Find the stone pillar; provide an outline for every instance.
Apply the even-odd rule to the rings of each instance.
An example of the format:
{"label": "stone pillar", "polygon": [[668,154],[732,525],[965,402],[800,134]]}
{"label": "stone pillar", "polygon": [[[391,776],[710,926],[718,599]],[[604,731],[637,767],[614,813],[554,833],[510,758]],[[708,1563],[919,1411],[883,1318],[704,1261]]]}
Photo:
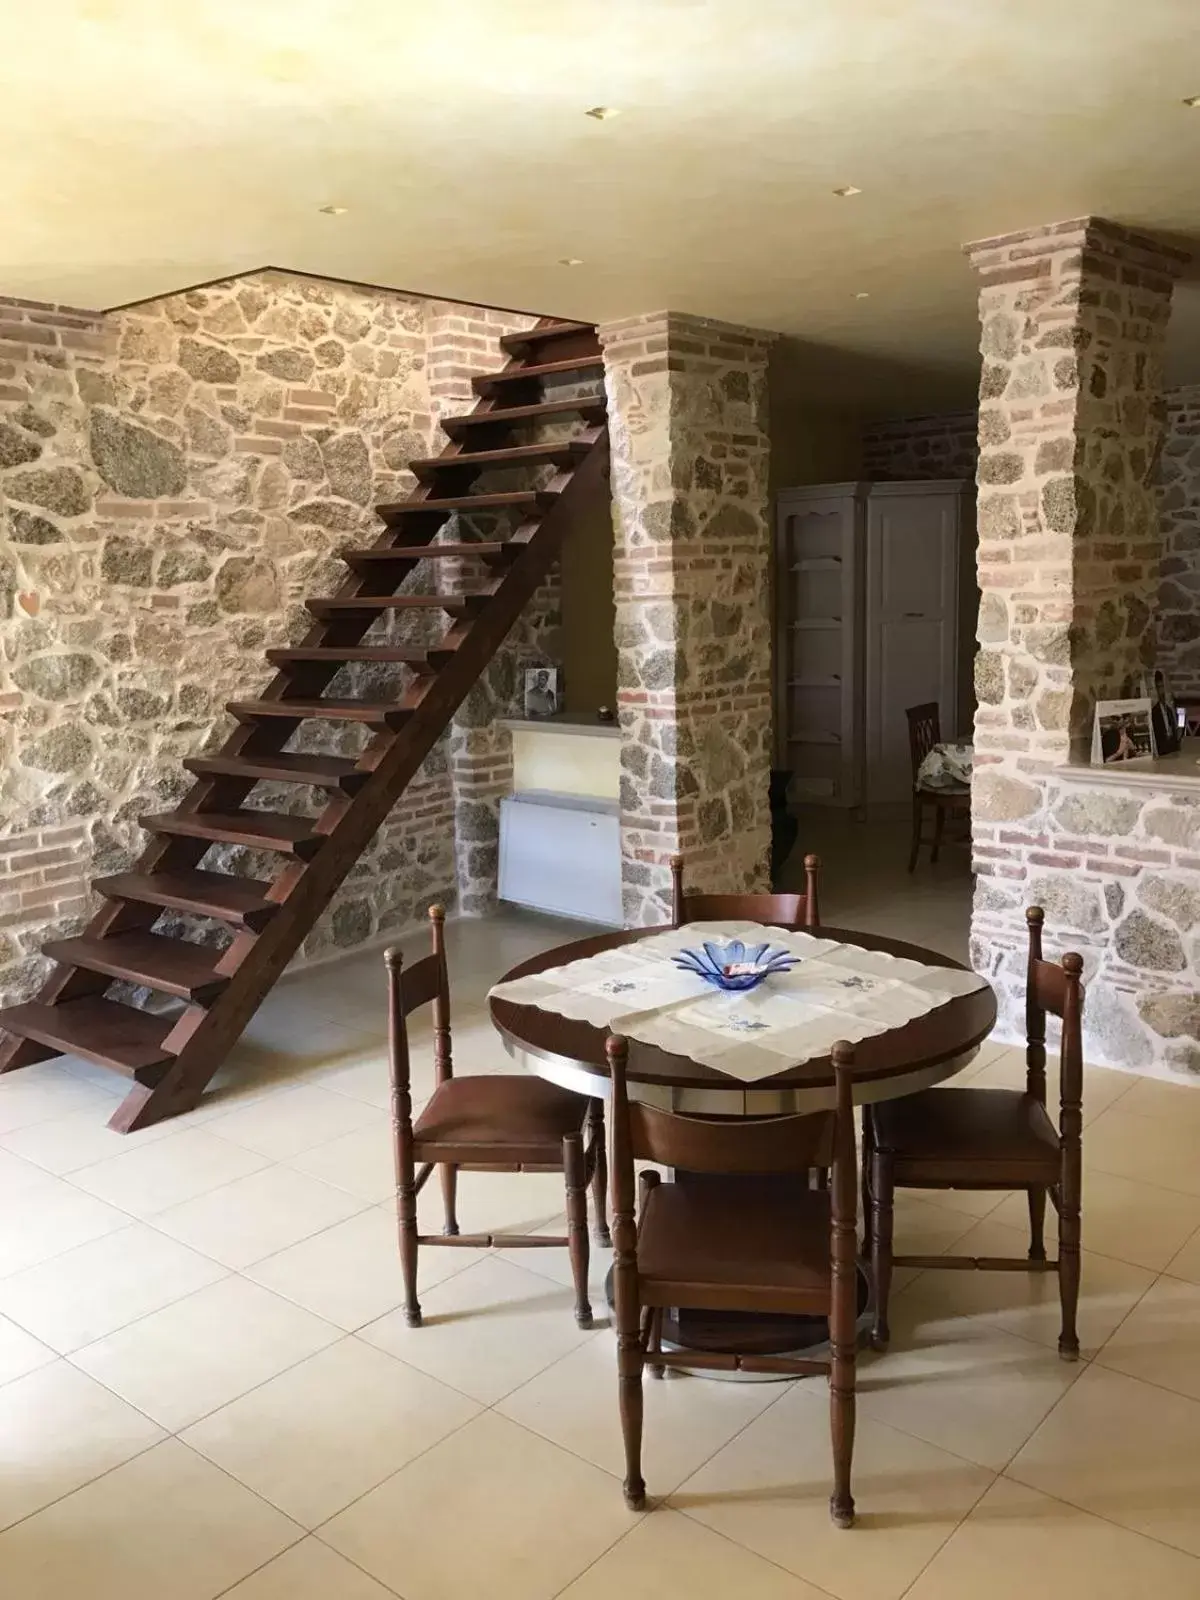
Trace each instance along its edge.
{"label": "stone pillar", "polygon": [[685,315],[663,312],[602,326],[612,457],[619,712],[622,732],[621,820],[625,922],[630,925],[658,924],[669,917],[669,856],[678,850],[687,857],[690,883],[708,890],[736,892],[767,887],[770,828],[768,791],[771,745],[770,529],[766,398],[769,333]]}
{"label": "stone pillar", "polygon": [[[976,882],[972,932],[974,964],[1000,982],[1006,1031],[1018,1036],[1025,955],[1023,907],[1038,900],[1046,906],[1048,928],[1072,944],[1097,946],[1092,969],[1102,961],[1125,890],[1103,895],[1106,845],[1082,842],[1091,831],[1081,795],[1062,801],[1051,775],[1072,757],[1087,759],[1095,700],[1134,692],[1153,656],[1161,548],[1154,482],[1163,433],[1161,362],[1173,282],[1187,257],[1103,219],[1087,218],[972,244],[966,250],[981,279],[982,365],[979,420],[979,639],[973,824]],[[1094,1021],[1108,1002],[1092,996],[1087,1009]]]}

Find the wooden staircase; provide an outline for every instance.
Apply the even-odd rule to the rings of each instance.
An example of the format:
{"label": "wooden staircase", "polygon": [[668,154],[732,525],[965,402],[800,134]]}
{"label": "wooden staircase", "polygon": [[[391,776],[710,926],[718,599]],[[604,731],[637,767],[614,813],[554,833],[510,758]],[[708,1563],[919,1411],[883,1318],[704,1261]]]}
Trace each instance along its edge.
{"label": "wooden staircase", "polygon": [[[82,1056],[133,1080],[109,1126],[122,1132],[144,1127],[194,1106],[226,1054],[423,762],[551,567],[567,519],[589,498],[606,493],[608,442],[603,395],[548,399],[543,385],[568,381],[582,388],[602,374],[601,350],[592,326],[544,319],[530,330],[500,340],[510,362],[501,370],[472,380],[480,399],[471,413],[442,421],[451,442],[440,456],[410,463],[419,485],[405,502],[379,507],[386,528],[371,547],[342,553],[349,574],[333,597],[306,602],[314,624],[299,645],[265,652],[277,674],[259,697],[228,704],[237,725],[220,750],[184,762],[196,783],[175,811],[141,819],[150,841],[134,869],[94,882],[105,903],[82,934],[44,947],[56,965],[35,1000],[0,1011],[0,1073],[61,1053]],[[371,735],[359,757],[284,749],[305,721],[364,724]],[[323,691],[348,662],[407,669],[395,697],[328,698]],[[421,648],[367,640],[372,625],[394,613],[444,613],[451,620],[441,639]],[[312,786],[324,803],[315,817],[274,812],[244,803],[259,782]],[[461,575],[465,558],[484,567],[487,580],[464,592],[396,592],[422,561]],[[200,863],[213,845],[236,845],[267,853],[278,869],[262,880],[202,869]],[[451,516],[481,512],[504,522],[503,535],[476,542],[431,542]],[[199,943],[154,928],[165,912],[174,931],[181,917],[222,925],[230,937],[224,946]],[[539,468],[537,488],[472,493],[481,473]],[[152,991],[169,1009],[144,1010],[128,1001],[128,984]],[[528,440],[549,422],[557,435],[546,443]]]}

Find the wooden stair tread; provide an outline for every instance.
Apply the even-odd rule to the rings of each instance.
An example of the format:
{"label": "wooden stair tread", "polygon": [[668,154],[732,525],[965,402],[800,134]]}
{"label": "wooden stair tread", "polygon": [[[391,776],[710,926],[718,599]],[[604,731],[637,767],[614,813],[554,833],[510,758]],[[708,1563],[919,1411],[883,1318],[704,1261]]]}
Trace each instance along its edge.
{"label": "wooden stair tread", "polygon": [[500,347],[509,355],[519,355],[531,346],[549,340],[574,335],[595,334],[595,324],[556,320],[523,331],[502,336],[499,341]]}
{"label": "wooden stair tread", "polygon": [[151,1014],[99,997],[85,996],[54,1005],[31,1001],[0,1011],[0,1027],[70,1055],[80,1056],[144,1082],[153,1083],[174,1058],[162,1048],[163,1041],[174,1025],[175,1018]]}
{"label": "wooden stair tread", "polygon": [[586,441],[564,440],[477,451],[470,451],[411,461],[408,469],[423,483],[442,474],[467,469],[492,470],[550,463],[566,467],[577,462],[589,447]]}
{"label": "wooden stair tread", "polygon": [[247,779],[255,781],[280,781],[351,792],[365,782],[368,774],[360,772],[354,759],[329,755],[285,752],[265,755],[217,755],[184,759],[184,768],[199,777]]}
{"label": "wooden stair tread", "polygon": [[321,719],[353,721],[395,728],[409,716],[394,701],[377,702],[331,697],[312,697],[306,699],[230,701],[225,708],[240,721],[254,721],[260,718],[285,718],[293,720]]}
{"label": "wooden stair tread", "polygon": [[215,970],[223,951],[146,931],[137,930],[101,937],[83,936],[47,943],[44,954],[66,966],[78,966],[192,1001],[210,1000],[229,980]]}
{"label": "wooden stair tread", "polygon": [[175,870],[147,873],[130,872],[97,879],[92,886],[102,895],[113,900],[126,900],[187,912],[259,932],[278,911],[281,905],[266,898],[270,885],[257,880],[196,869],[191,871]]}
{"label": "wooden stair tread", "polygon": [[472,383],[475,392],[480,395],[494,394],[516,383],[541,380],[567,374],[593,370],[600,371],[603,367],[603,357],[600,351],[563,359],[532,363],[522,367],[515,367],[473,378]]}
{"label": "wooden stair tread", "polygon": [[271,850],[308,860],[325,841],[326,835],[315,834],[313,818],[253,809],[238,809],[225,812],[210,811],[172,812],[143,816],[139,820],[142,827],[151,833],[205,840]]}
{"label": "wooden stair tread", "polygon": [[440,427],[456,441],[479,427],[494,427],[531,422],[535,422],[577,414],[596,422],[603,421],[605,416],[605,404],[602,397],[577,397],[522,406],[497,408],[486,412],[473,412],[457,417],[441,419]]}
{"label": "wooden stair tread", "polygon": [[398,546],[343,551],[340,558],[353,568],[366,567],[398,560],[415,562],[420,560],[470,556],[486,557],[520,553],[524,545],[510,540],[450,542],[425,545]]}
{"label": "wooden stair tread", "polygon": [[549,507],[558,498],[554,492],[531,490],[510,490],[485,493],[438,497],[377,505],[376,513],[386,522],[402,516],[429,513],[451,513],[465,511],[502,510],[516,508]]}
{"label": "wooden stair tread", "polygon": [[334,645],[330,646],[303,646],[267,649],[266,658],[272,665],[285,666],[306,662],[340,663],[347,662],[364,662],[380,664],[401,664],[424,670],[438,657],[451,658],[454,648],[445,646],[411,647]]}
{"label": "wooden stair tread", "polygon": [[489,596],[485,593],[456,595],[442,594],[408,594],[385,596],[351,596],[309,600],[304,603],[313,616],[319,618],[340,613],[414,609],[439,609],[451,615],[463,615],[478,608]]}

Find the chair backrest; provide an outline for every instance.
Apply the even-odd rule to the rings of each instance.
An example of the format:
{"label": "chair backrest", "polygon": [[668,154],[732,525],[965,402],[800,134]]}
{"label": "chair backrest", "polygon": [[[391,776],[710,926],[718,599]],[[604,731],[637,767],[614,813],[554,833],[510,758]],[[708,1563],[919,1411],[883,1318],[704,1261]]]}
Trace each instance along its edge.
{"label": "chair backrest", "polygon": [[687,1116],[630,1101],[628,1093],[629,1042],[616,1034],[608,1039],[606,1049],[612,1087],[610,1114],[611,1165],[614,1212],[632,1210],[635,1160],[647,1160],[690,1172],[734,1175],[804,1173],[811,1167],[854,1167],[853,1079],[853,1046],[841,1041],[832,1048],[838,1090],[836,1110],[762,1119]]}
{"label": "chair backrest", "polygon": [[672,926],[677,927],[689,922],[728,919],[789,926],[816,927],[819,923],[819,891],[820,858],[813,853],[804,858],[806,885],[804,893],[706,894],[685,892],[683,881],[685,862],[681,855],[671,856],[672,888]]}
{"label": "chair backrest", "polygon": [[906,708],[913,782],[915,786],[921,763],[935,745],[941,741],[939,704],[934,701]]}
{"label": "chair backrest", "polygon": [[410,1070],[407,1017],[422,1006],[433,1003],[433,1045],[436,1082],[440,1083],[452,1077],[449,985],[444,938],[445,911],[440,905],[433,905],[428,912],[431,928],[431,953],[406,966],[400,948],[392,947],[385,952],[389,997],[389,1061],[394,1095],[401,1088],[407,1098]]}
{"label": "chair backrest", "polygon": [[1069,951],[1058,964],[1044,960],[1042,946],[1044,911],[1040,906],[1030,906],[1026,912],[1029,945],[1026,998],[1027,1062],[1027,1090],[1045,1103],[1046,1098],[1045,1049],[1047,1013],[1061,1019],[1060,1068],[1060,1095],[1062,1107],[1077,1110],[1081,1103],[1083,1056],[1082,1048],[1083,964],[1081,955]]}

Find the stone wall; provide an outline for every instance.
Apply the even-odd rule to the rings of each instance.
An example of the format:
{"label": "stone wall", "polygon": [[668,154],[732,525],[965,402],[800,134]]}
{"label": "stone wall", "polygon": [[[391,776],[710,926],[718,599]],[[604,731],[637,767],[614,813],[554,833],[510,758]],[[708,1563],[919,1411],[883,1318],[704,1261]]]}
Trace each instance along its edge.
{"label": "stone wall", "polygon": [[1090,1060],[1160,1071],[1195,1066],[1195,1050],[1181,1038],[1196,1015],[1198,952],[1188,937],[1200,914],[1196,806],[1112,787],[1062,770],[1087,749],[1095,699],[1120,695],[1155,656],[1154,614],[1162,553],[1154,484],[1162,438],[1161,358],[1173,282],[1183,256],[1098,218],[970,246],[981,279],[982,369],[979,421],[979,638],[973,826],[976,880],[971,959],[997,985],[1002,1028],[1012,1038],[1022,1033],[1026,939],[1022,910],[1031,902],[1045,904],[1053,953],[1078,944],[1087,958],[1086,1046]]}
{"label": "stone wall", "polygon": [[[45,968],[36,948],[88,914],[90,878],[125,867],[143,846],[137,816],[171,807],[188,784],[181,760],[223,740],[230,726],[223,702],[253,696],[271,677],[262,649],[294,640],[309,626],[303,599],[331,592],[345,572],[334,553],[379,531],[373,505],[408,493],[407,461],[435,450],[435,410],[468,409],[475,398],[445,370],[435,333],[461,334],[457,352],[473,370],[499,365],[498,336],[527,319],[280,274],[258,274],[104,316],[0,300],[0,986],[5,1001],[28,993]],[[455,899],[455,798],[444,746],[436,750],[302,949],[305,959],[403,927],[434,898]],[[308,791],[282,787],[260,803],[297,807],[310,801]],[[209,859],[242,871],[255,865],[246,853],[221,849]],[[367,669],[348,670],[331,692],[358,692]],[[347,729],[343,748],[355,749],[363,733]],[[405,623],[406,637],[440,623]]]}
{"label": "stone wall", "polygon": [[[1199,385],[1166,391],[1166,437],[1157,479],[1157,500],[1163,547],[1157,605],[1157,660],[1166,670],[1177,696],[1200,700],[1200,389]],[[897,419],[874,427],[863,436],[864,475],[874,480],[922,480],[949,476],[974,477],[978,460],[978,414],[971,412],[944,416]]]}
{"label": "stone wall", "polygon": [[770,518],[768,497],[767,362],[769,335],[672,312],[602,326],[611,434],[618,654],[618,704],[622,733],[621,819],[626,923],[656,924],[669,917],[669,855],[679,850],[686,858],[691,886],[730,892],[766,887],[769,844],[768,784],[771,748],[771,621],[769,603]]}

